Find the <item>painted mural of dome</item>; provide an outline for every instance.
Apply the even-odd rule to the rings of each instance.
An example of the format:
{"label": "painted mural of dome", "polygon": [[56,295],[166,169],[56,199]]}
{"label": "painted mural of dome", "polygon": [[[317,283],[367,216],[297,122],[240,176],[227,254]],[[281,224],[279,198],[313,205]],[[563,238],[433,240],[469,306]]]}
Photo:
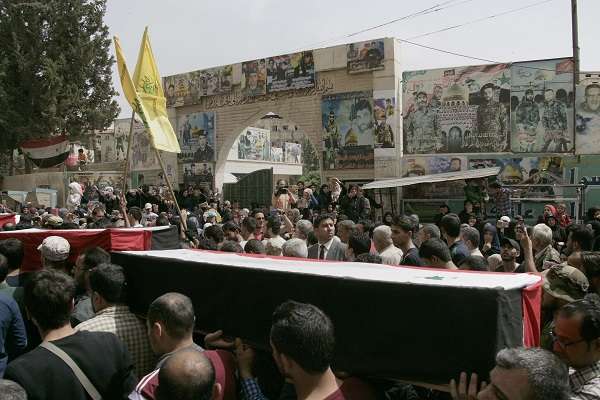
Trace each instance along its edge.
{"label": "painted mural of dome", "polygon": [[446,91],[444,98],[443,96],[443,101],[444,105],[448,106],[465,105],[468,103],[468,96],[464,87],[456,83],[452,84]]}

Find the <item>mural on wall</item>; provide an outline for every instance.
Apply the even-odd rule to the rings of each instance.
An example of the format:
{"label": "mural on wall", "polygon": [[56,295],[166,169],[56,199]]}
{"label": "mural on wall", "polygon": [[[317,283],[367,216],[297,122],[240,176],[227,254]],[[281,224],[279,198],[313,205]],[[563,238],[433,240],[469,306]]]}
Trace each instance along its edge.
{"label": "mural on wall", "polygon": [[271,160],[270,151],[271,147],[270,138],[270,131],[266,129],[255,128],[253,127],[248,127],[243,131],[234,144],[234,148],[237,144],[238,153],[236,157],[240,160],[250,160],[269,161]]}
{"label": "mural on wall", "polygon": [[274,162],[284,162],[283,149],[282,147],[274,146],[272,143],[270,152],[271,156],[271,161]]}
{"label": "mural on wall", "polygon": [[393,89],[384,91],[374,91],[373,95],[374,101],[374,111],[373,109],[374,119],[375,149],[375,156],[394,156],[395,138],[398,128],[398,116],[396,112],[396,100]]}
{"label": "mural on wall", "polygon": [[163,86],[165,90],[166,103],[168,107],[175,107],[194,104],[191,88],[191,73],[183,73],[176,75],[170,76],[163,78]]}
{"label": "mural on wall", "polygon": [[510,87],[510,69],[507,63],[490,65],[403,72],[403,103],[402,112],[404,119],[403,130],[404,150],[406,154],[491,152],[503,152],[508,150]]}
{"label": "mural on wall", "polygon": [[575,130],[576,138],[576,154],[595,154],[600,153],[600,74],[580,74],[580,83],[577,88],[576,109],[576,126]]}
{"label": "mural on wall", "polygon": [[[412,177],[442,173],[462,171],[467,169],[467,161],[466,157],[422,156],[407,156],[402,159],[402,177]],[[428,198],[446,198],[450,199],[455,198],[459,198],[464,196],[464,181],[458,180],[456,181],[430,183],[408,186],[403,188],[403,197],[411,199]]]}
{"label": "mural on wall", "polygon": [[267,72],[265,59],[261,59],[257,60],[242,63],[242,76],[241,87],[244,94],[248,96],[258,96],[266,94],[267,80]]}
{"label": "mural on wall", "polygon": [[109,186],[116,190],[117,189],[122,190],[123,186],[123,172],[114,172],[86,171],[84,172],[69,172],[69,181],[76,181],[81,184],[84,189],[91,186],[97,186],[100,191]]}
{"label": "mural on wall", "polygon": [[560,59],[531,62],[515,63],[511,65],[511,151],[516,152],[567,152],[573,150],[573,64],[571,59]]}
{"label": "mural on wall", "polygon": [[[142,125],[133,129],[133,140],[131,154],[131,171],[158,171],[162,171],[159,160],[157,159],[155,150],[152,146],[149,136]],[[165,152],[161,151],[160,155],[170,180],[174,183],[177,182],[178,177],[177,174],[177,153]],[[158,182],[148,182],[152,184],[158,184]]]}
{"label": "mural on wall", "polygon": [[285,162],[289,163],[302,164],[302,146],[301,144],[285,142]]}
{"label": "mural on wall", "polygon": [[[127,155],[129,134],[130,124],[130,119],[120,119],[115,121],[114,126],[114,135],[115,157],[115,161],[122,161],[126,159]],[[134,129],[143,129],[143,123],[136,119],[134,122]]]}
{"label": "mural on wall", "polygon": [[347,46],[347,69],[349,73],[357,73],[376,70],[381,70],[385,68],[383,61],[384,59],[384,42],[383,38],[378,40],[374,40],[349,44]]}
{"label": "mural on wall", "polygon": [[371,92],[352,92],[322,97],[321,105],[323,132],[323,166],[324,170],[333,169],[344,169],[373,168],[374,161],[374,154],[373,150],[374,142],[373,101]]}
{"label": "mural on wall", "polygon": [[313,51],[307,51],[291,54],[267,58],[267,92],[272,92],[313,87],[315,84],[315,69],[313,55]]}
{"label": "mural on wall", "polygon": [[215,149],[215,112],[199,112],[197,113],[186,114],[179,117],[177,125],[177,133],[181,151],[178,157],[184,162],[213,162],[216,156]]}
{"label": "mural on wall", "polygon": [[215,163],[185,163],[183,166],[183,177],[184,185],[188,186],[190,185],[208,189],[212,189],[214,186],[214,177]]}
{"label": "mural on wall", "polygon": [[165,77],[163,81],[167,106],[180,106],[197,104],[201,97],[223,94],[231,92],[233,84],[233,65],[227,65]]}

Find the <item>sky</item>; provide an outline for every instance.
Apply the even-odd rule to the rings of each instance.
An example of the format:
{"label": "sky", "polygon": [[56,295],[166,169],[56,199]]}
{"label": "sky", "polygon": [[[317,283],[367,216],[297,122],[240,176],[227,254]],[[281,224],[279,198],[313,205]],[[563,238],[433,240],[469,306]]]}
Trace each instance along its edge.
{"label": "sky", "polygon": [[[145,26],[149,27],[152,48],[162,76],[309,49],[318,48],[382,37],[405,39],[476,20],[484,20],[446,31],[410,40],[416,43],[479,58],[503,62],[572,56],[571,15],[571,0],[551,0],[516,12],[500,15],[508,11],[539,3],[544,0],[380,0],[375,2],[352,0],[305,0],[301,2],[286,0],[171,0],[108,0],[105,21],[112,35],[119,36],[130,70],[134,70],[142,34]],[[600,12],[600,0],[578,0],[579,40],[581,51],[581,71],[600,71],[600,53],[596,40],[600,40],[600,24],[596,23]],[[483,62],[409,45],[402,44],[400,60],[402,70],[409,70],[480,64]],[[440,10],[403,20],[361,33],[351,34],[431,8]],[[122,118],[131,116],[131,109],[122,95],[118,97]],[[113,68],[114,89],[121,93],[117,71]],[[497,14],[495,18],[483,19]]]}

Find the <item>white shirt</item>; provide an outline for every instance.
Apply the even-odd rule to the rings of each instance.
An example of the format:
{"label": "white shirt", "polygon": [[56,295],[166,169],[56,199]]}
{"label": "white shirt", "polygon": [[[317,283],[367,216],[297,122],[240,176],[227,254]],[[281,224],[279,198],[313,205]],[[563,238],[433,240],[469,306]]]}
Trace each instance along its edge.
{"label": "white shirt", "polygon": [[478,256],[483,257],[485,258],[479,249],[480,248],[474,248],[470,253],[471,256]]}
{"label": "white shirt", "polygon": [[400,265],[402,258],[403,254],[402,250],[396,247],[392,244],[378,254],[382,257],[383,264],[390,265]]}
{"label": "white shirt", "polygon": [[264,246],[265,246],[265,249],[269,243],[270,243],[272,247],[281,249],[286,240],[281,237],[281,236],[278,235],[272,238],[265,239],[262,241]]}
{"label": "white shirt", "polygon": [[318,243],[318,246],[317,259],[320,259],[321,250],[321,246],[324,246],[324,254],[323,259],[327,259],[327,255],[332,244],[335,238],[335,236],[327,242],[325,243]]}

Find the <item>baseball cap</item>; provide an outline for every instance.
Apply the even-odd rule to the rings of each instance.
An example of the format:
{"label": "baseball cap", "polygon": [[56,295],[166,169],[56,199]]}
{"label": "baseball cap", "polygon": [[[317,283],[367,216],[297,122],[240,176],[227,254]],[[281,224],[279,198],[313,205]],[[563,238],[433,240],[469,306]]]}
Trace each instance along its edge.
{"label": "baseball cap", "polygon": [[556,298],[562,299],[566,301],[571,302],[584,298],[587,293],[589,286],[589,282],[585,275],[579,270],[565,263],[557,265],[554,265],[541,273],[544,281],[543,288],[546,292]]}
{"label": "baseball cap", "polygon": [[510,217],[506,216],[503,216],[499,219],[502,221],[506,223],[510,223],[511,221]]}
{"label": "baseball cap", "polygon": [[52,227],[58,227],[62,225],[63,224],[63,220],[61,217],[53,215],[52,215],[48,217],[46,221],[46,225]]}
{"label": "baseball cap", "polygon": [[65,260],[69,257],[70,247],[69,242],[65,238],[58,236],[47,236],[43,241],[37,248],[41,253],[43,257],[51,261],[61,261]]}
{"label": "baseball cap", "polygon": [[519,244],[516,240],[509,238],[505,237],[500,241],[501,246],[503,246],[506,244],[510,245],[513,248],[519,251],[521,249]]}
{"label": "baseball cap", "polygon": [[151,203],[146,203],[144,207],[144,209],[152,209],[152,207]]}

